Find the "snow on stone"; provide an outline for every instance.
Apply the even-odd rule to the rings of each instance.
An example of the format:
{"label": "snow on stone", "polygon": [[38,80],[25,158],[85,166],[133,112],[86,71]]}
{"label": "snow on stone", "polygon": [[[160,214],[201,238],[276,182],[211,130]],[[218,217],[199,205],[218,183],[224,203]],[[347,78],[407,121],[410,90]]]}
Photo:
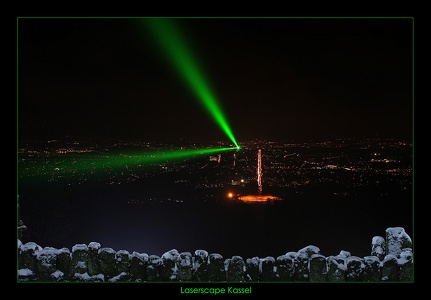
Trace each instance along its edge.
{"label": "snow on stone", "polygon": [[42,249],[35,252],[37,258],[39,259],[41,255],[42,256],[56,256],[58,252],[58,249],[51,247],[46,247]]}
{"label": "snow on stone", "polygon": [[89,281],[91,278],[91,276],[86,272],[82,274],[80,273],[76,273],[75,272],[74,277],[77,279],[85,281]]}
{"label": "snow on stone", "polygon": [[171,249],[173,250],[168,251],[163,254],[161,258],[164,260],[170,260],[175,261],[178,256],[179,256],[179,252],[175,249]]}
{"label": "snow on stone", "polygon": [[363,259],[365,264],[367,265],[371,265],[374,263],[372,262],[376,262],[380,263],[380,259],[379,261],[378,257],[374,256],[365,256]]}
{"label": "snow on stone", "polygon": [[258,267],[260,263],[260,258],[258,257],[254,257],[252,258],[248,258],[246,261],[248,265],[255,265],[253,266]]}
{"label": "snow on stone", "polygon": [[20,249],[22,247],[23,243],[18,239],[18,249]]}
{"label": "snow on stone", "polygon": [[131,254],[130,253],[130,258],[137,257],[139,259],[145,261],[143,262],[147,262],[148,260],[148,256],[149,258],[148,254],[144,253],[142,253],[142,254],[135,251]]}
{"label": "snow on stone", "polygon": [[104,274],[95,274],[97,275],[93,275],[92,278],[96,281],[104,281],[105,279]]}
{"label": "snow on stone", "polygon": [[236,256],[232,256],[232,260],[237,261],[242,260],[243,262],[243,258],[241,256],[235,255]]}
{"label": "snow on stone", "polygon": [[64,253],[70,254],[70,250],[68,248],[64,247],[65,248],[58,249],[57,252],[58,255]]}
{"label": "snow on stone", "polygon": [[372,246],[371,255],[377,256],[380,259],[384,258],[385,252],[386,252],[385,249],[386,248],[385,244],[385,240],[383,237],[379,236],[374,236],[372,239]]}
{"label": "snow on stone", "polygon": [[354,261],[359,262],[360,262],[361,266],[363,265],[363,259],[357,256],[348,256],[350,257],[346,257],[345,260],[346,264],[348,264]]}
{"label": "snow on stone", "polygon": [[403,264],[413,259],[413,255],[412,250],[411,248],[404,248],[400,254],[398,261],[401,264]]}
{"label": "snow on stone", "polygon": [[121,273],[116,276],[115,276],[110,279],[109,278],[109,282],[115,282],[120,280],[121,278],[122,277],[127,275],[127,273],[125,272],[121,272]]}
{"label": "snow on stone", "polygon": [[409,236],[406,234],[404,228],[400,227],[390,227],[386,229],[386,233],[392,236],[400,238],[402,237],[406,237],[410,240]]}
{"label": "snow on stone", "polygon": [[381,245],[385,243],[385,241],[383,237],[379,236],[374,236],[372,239],[372,244]]}
{"label": "snow on stone", "polygon": [[391,260],[393,260],[398,263],[398,261],[397,256],[392,254],[388,254],[388,256],[387,254],[381,262],[381,266],[382,266],[387,262]]}
{"label": "snow on stone", "polygon": [[304,258],[308,258],[312,256],[310,255],[316,254],[320,254],[320,250],[318,247],[311,245],[309,245],[297,251],[298,256],[300,256]]}
{"label": "snow on stone", "polygon": [[40,261],[42,265],[47,267],[51,267],[52,265],[50,262],[54,260],[54,264],[55,262],[54,258],[55,259],[57,255],[58,250],[56,248],[50,247],[46,247],[42,249],[35,251],[36,258]]}
{"label": "snow on stone", "polygon": [[149,261],[152,262],[156,261],[160,261],[162,259],[157,255],[153,255],[155,254],[149,256]]}
{"label": "snow on stone", "polygon": [[101,244],[97,242],[90,242],[88,246],[88,248],[93,250],[97,250],[101,248]]}
{"label": "snow on stone", "polygon": [[84,251],[86,251],[88,248],[86,244],[77,244],[73,246],[72,249],[72,253],[79,250]]}
{"label": "snow on stone", "polygon": [[194,256],[201,257],[203,261],[204,260],[206,260],[204,259],[208,257],[208,252],[205,250],[196,250],[194,254],[196,255]]}
{"label": "snow on stone", "polygon": [[117,250],[115,257],[117,261],[122,261],[123,256],[126,256],[128,260],[130,257],[130,255],[128,251],[126,250],[119,250],[118,252]]}
{"label": "snow on stone", "polygon": [[[183,267],[192,266],[192,256],[190,252],[181,252],[183,253],[179,254],[179,257],[177,261],[178,264]],[[214,255],[212,254],[209,256],[211,257]]]}
{"label": "snow on stone", "polygon": [[28,242],[22,246],[22,250],[24,251],[31,250],[35,251],[38,250],[42,250],[43,248],[35,243],[33,242]]}
{"label": "snow on stone", "polygon": [[275,264],[275,260],[274,257],[268,256],[264,258],[262,258],[260,259],[259,270],[260,274],[262,271],[262,265],[267,262],[273,262],[271,263]]}
{"label": "snow on stone", "polygon": [[51,274],[52,277],[58,280],[59,279],[63,277],[64,275],[64,273],[58,270],[57,270]]}
{"label": "snow on stone", "polygon": [[386,238],[387,250],[387,254],[391,254],[398,255],[400,254],[402,249],[412,245],[412,242],[410,236],[405,232],[404,228],[400,227],[391,227],[386,229]]}
{"label": "snow on stone", "polygon": [[98,251],[99,254],[103,252],[106,253],[115,254],[116,252],[116,251],[109,247],[103,247],[105,248],[100,248]]}
{"label": "snow on stone", "polygon": [[[209,263],[209,256],[207,251],[203,250],[196,250],[195,252],[195,256],[198,257],[200,257],[202,262],[207,261],[205,262]],[[201,262],[199,260],[195,258],[193,262],[193,268],[195,269],[199,269],[201,265]],[[205,260],[206,259],[208,260]]]}
{"label": "snow on stone", "polygon": [[223,259],[223,256],[221,254],[217,253],[211,253],[209,256],[210,258],[219,260]]}
{"label": "snow on stone", "polygon": [[226,272],[227,272],[229,264],[231,260],[232,259],[228,258],[224,260],[224,268]]}
{"label": "snow on stone", "polygon": [[297,252],[291,252],[293,251],[289,252],[288,252],[285,254],[288,258],[293,260],[297,258],[298,255]]}
{"label": "snow on stone", "polygon": [[162,264],[162,260],[161,257],[160,257],[156,255],[150,255],[149,257],[149,261],[150,265],[158,265]]}
{"label": "snow on stone", "polygon": [[273,263],[275,263],[275,258],[270,256],[266,256],[268,257],[262,258],[260,260],[262,263],[264,262],[268,262],[269,261]]}
{"label": "snow on stone", "polygon": [[209,255],[213,258],[218,259],[222,259],[223,257],[221,254],[217,253],[212,253]]}
{"label": "snow on stone", "polygon": [[277,257],[276,261],[279,262],[283,263],[283,265],[285,261],[291,261],[291,263],[293,259],[292,258],[292,257],[285,254],[286,255],[281,255]]}
{"label": "snow on stone", "polygon": [[320,257],[325,259],[326,261],[326,257],[324,255],[320,254],[313,254],[312,256],[311,254],[310,260],[314,258]]}
{"label": "snow on stone", "polygon": [[26,277],[31,276],[33,275],[33,271],[27,268],[23,269],[19,269],[18,272],[18,276],[22,277]]}
{"label": "snow on stone", "polygon": [[341,250],[338,256],[340,257],[347,258],[351,256],[351,253],[349,251]]}
{"label": "snow on stone", "polygon": [[334,256],[331,256],[327,257],[327,263],[328,265],[332,264],[336,265],[338,269],[346,271],[347,269],[346,265],[345,264],[344,258],[338,258]]}

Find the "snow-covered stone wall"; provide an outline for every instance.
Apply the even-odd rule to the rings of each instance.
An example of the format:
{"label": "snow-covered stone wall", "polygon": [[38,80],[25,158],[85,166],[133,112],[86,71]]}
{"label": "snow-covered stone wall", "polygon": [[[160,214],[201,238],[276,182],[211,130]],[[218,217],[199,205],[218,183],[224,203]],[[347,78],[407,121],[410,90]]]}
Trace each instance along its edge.
{"label": "snow-covered stone wall", "polygon": [[240,255],[225,259],[218,253],[209,254],[206,250],[196,250],[193,254],[189,252],[179,252],[173,249],[159,256],[122,250],[116,251],[111,248],[102,248],[99,243],[77,244],[70,250],[66,248],[58,249],[50,247],[43,248],[33,242],[23,243],[18,239],[18,257],[17,282],[37,281],[42,282],[166,282],[170,281],[185,282],[293,282],[297,281],[316,282],[413,282],[413,262],[412,241],[402,227],[391,227],[386,230],[386,238],[379,236],[373,237],[371,243],[371,255],[363,258],[351,255],[348,251],[342,250],[339,255],[324,257],[319,248],[311,245],[303,248],[296,252],[288,252],[275,258],[270,256],[263,258],[256,257],[244,259]]}

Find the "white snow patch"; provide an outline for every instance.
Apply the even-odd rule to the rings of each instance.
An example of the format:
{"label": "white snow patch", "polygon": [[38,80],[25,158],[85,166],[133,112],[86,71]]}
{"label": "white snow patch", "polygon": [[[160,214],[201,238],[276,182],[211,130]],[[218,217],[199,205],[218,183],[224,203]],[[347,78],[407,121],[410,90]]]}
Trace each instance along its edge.
{"label": "white snow patch", "polygon": [[47,257],[52,256],[56,256],[58,252],[58,249],[51,247],[46,247],[42,249],[35,252],[37,259],[38,259],[42,256]]}
{"label": "white snow patch", "polygon": [[351,256],[346,258],[346,266],[350,266],[349,265],[357,262],[357,264],[358,262],[361,269],[364,268],[365,265],[363,259],[359,257],[355,256]]}
{"label": "white snow patch", "polygon": [[75,273],[74,276],[75,278],[80,280],[89,281],[91,278],[91,276],[86,272],[82,274],[80,273]]}
{"label": "white snow patch", "polygon": [[[347,269],[345,265],[345,262],[343,258],[338,258],[333,256],[329,256],[327,259],[328,270],[330,265],[336,265],[338,269],[346,271]],[[340,264],[339,260],[343,261]]]}
{"label": "white snow patch", "polygon": [[82,274],[80,273],[75,273],[74,276],[76,279],[86,281],[104,281],[104,276],[103,274],[99,274],[91,276],[86,272]]}
{"label": "white snow patch", "polygon": [[260,258],[258,257],[254,257],[252,258],[248,258],[246,261],[248,266],[249,265],[253,265],[257,267],[258,265],[259,267],[260,262]]}
{"label": "white snow patch", "polygon": [[25,277],[31,276],[33,275],[33,271],[27,268],[23,269],[19,269],[18,272],[18,276]]}
{"label": "white snow patch", "polygon": [[59,270],[57,270],[50,275],[56,279],[59,279],[63,277],[64,275],[64,273]]}
{"label": "white snow patch", "polygon": [[305,255],[306,258],[308,258],[313,254],[318,254],[320,253],[320,249],[318,247],[311,245],[310,245],[298,250],[298,256],[304,257],[303,256]]}
{"label": "white snow patch", "polygon": [[179,256],[179,252],[175,249],[173,249],[169,251],[164,253],[161,258],[164,260],[170,260],[175,261],[178,256]]}
{"label": "white snow patch", "polygon": [[241,262],[243,263],[244,262],[242,257],[240,256],[232,256],[232,257],[231,261],[236,263]]}
{"label": "white snow patch", "polygon": [[142,253],[142,254],[135,251],[131,254],[130,253],[130,258],[136,257],[141,260],[147,262],[148,260],[148,254],[144,253]]}
{"label": "white snow patch", "polygon": [[351,256],[351,253],[349,251],[341,250],[338,256],[340,257],[347,258]]}
{"label": "white snow patch", "polygon": [[380,262],[380,261],[378,257],[374,256],[365,256],[364,259],[364,263],[368,265],[370,265],[374,263],[375,262],[381,263]]}
{"label": "white snow patch", "polygon": [[121,262],[124,256],[126,256],[127,261],[130,257],[129,252],[126,250],[120,250],[118,251],[117,252],[115,256],[116,260]]}
{"label": "white snow patch", "polygon": [[179,262],[179,265],[183,267],[192,266],[192,257],[190,252],[184,252],[186,253],[181,253],[178,258],[177,263]]}
{"label": "white snow patch", "polygon": [[109,282],[115,282],[120,280],[121,278],[122,277],[128,274],[125,272],[123,272],[119,274],[118,275],[113,277],[110,279],[109,278]]}
{"label": "white snow patch", "polygon": [[66,253],[70,255],[70,251],[69,249],[64,247],[65,248],[58,249],[57,251],[57,255],[64,253]]}
{"label": "white snow patch", "polygon": [[160,257],[156,255],[150,255],[149,258],[149,262],[155,264],[157,264],[161,262],[162,261]]}
{"label": "white snow patch", "polygon": [[181,259],[179,263],[179,264],[181,267],[185,267],[192,266],[192,262],[191,259],[185,258],[187,259]]}
{"label": "white snow patch", "polygon": [[195,252],[195,256],[201,257],[203,261],[204,260],[208,257],[208,252],[205,250],[196,250]]}
{"label": "white snow patch", "polygon": [[372,239],[372,244],[375,245],[381,245],[385,244],[385,239],[383,237],[379,236],[374,236]]}
{"label": "white snow patch", "polygon": [[412,249],[410,248],[404,248],[400,254],[400,255],[398,259],[398,263],[401,265],[408,263],[413,260],[413,256]]}
{"label": "white snow patch", "polygon": [[404,228],[400,227],[391,227],[386,229],[386,233],[390,235],[391,236],[401,238],[401,237],[405,237],[409,239],[410,239],[408,235],[405,232]]}
{"label": "white snow patch", "polygon": [[101,244],[97,242],[91,242],[88,244],[88,248],[93,250],[97,250],[101,248]]}
{"label": "white snow patch", "polygon": [[33,242],[28,242],[22,246],[22,250],[25,251],[31,250],[35,251],[38,250],[42,250],[42,247]]}
{"label": "white snow patch", "polygon": [[262,258],[259,260],[263,263],[264,262],[270,262],[275,263],[275,258],[270,256],[266,256],[268,257]]}
{"label": "white snow patch", "polygon": [[88,248],[86,244],[77,244],[73,246],[72,249],[72,253],[79,250],[84,251],[86,251]]}
{"label": "white snow patch", "polygon": [[215,253],[213,253],[209,255],[211,261],[211,259],[216,259],[220,260],[224,258],[223,257],[221,254]]}
{"label": "white snow patch", "polygon": [[293,260],[297,258],[298,254],[295,252],[288,252],[285,254],[289,259],[293,259]]}
{"label": "white snow patch", "polygon": [[387,245],[387,253],[391,254],[398,255],[401,253],[402,249],[406,247],[406,243],[410,245],[412,244],[411,238],[409,237],[402,227],[392,227],[386,229]]}
{"label": "white snow patch", "polygon": [[106,247],[104,248],[100,248],[98,251],[99,254],[103,252],[104,253],[114,254],[116,253],[112,248]]}
{"label": "white snow patch", "polygon": [[314,254],[310,257],[310,261],[312,259],[322,258],[326,260],[326,257],[321,254]]}

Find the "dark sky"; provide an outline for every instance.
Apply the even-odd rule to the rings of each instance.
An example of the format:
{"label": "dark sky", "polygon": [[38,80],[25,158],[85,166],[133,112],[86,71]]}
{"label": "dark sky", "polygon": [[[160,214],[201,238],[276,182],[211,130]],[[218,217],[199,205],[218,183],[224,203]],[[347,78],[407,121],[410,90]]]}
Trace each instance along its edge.
{"label": "dark sky", "polygon": [[[176,21],[224,112],[238,141],[252,138],[275,139],[308,139],[338,137],[380,137],[412,139],[412,19],[408,18],[208,18],[182,19]],[[45,138],[72,135],[96,137],[130,137],[146,140],[228,140],[166,57],[154,44],[154,40],[145,29],[143,22],[136,19],[22,18],[18,22],[18,116],[20,137]]]}

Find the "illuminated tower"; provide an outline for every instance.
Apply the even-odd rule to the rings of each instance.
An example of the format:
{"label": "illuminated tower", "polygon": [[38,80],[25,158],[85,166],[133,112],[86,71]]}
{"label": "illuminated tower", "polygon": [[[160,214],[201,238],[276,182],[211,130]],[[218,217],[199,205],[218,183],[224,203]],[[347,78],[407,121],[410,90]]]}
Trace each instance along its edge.
{"label": "illuminated tower", "polygon": [[260,195],[262,192],[262,174],[261,157],[261,149],[259,149],[258,152],[258,157],[257,174],[258,192]]}

